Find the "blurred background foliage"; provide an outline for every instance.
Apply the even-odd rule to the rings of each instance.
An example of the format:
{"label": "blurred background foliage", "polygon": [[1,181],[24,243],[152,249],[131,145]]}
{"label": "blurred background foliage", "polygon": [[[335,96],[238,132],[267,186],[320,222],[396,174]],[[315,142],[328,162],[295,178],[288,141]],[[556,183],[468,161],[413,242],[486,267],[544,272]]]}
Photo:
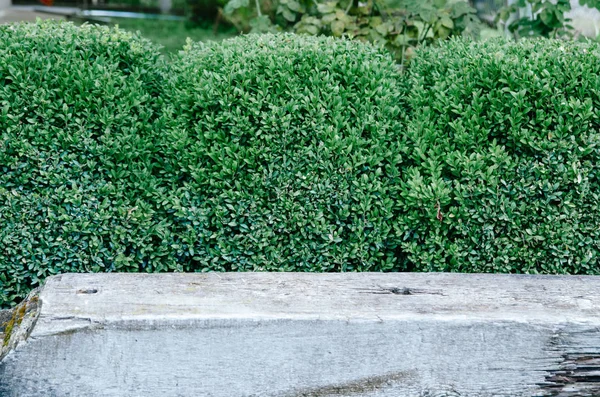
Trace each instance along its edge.
{"label": "blurred background foliage", "polygon": [[241,32],[259,32],[282,30],[314,35],[343,36],[382,45],[392,52],[400,62],[410,57],[414,47],[440,39],[445,39],[453,35],[469,35],[478,36],[483,23],[476,17],[476,10],[466,1],[432,0],[433,1],[410,0],[331,0],[318,2],[314,0],[255,0],[254,5],[248,0],[230,0],[224,8],[224,16]]}
{"label": "blurred background foliage", "polygon": [[[75,7],[82,10],[104,10],[114,13],[109,17],[79,16],[80,21],[118,25],[126,30],[139,31],[142,35],[163,46],[163,53],[171,53],[180,50],[188,37],[195,41],[219,40],[242,33],[260,33],[286,31],[302,34],[346,37],[383,46],[389,50],[401,65],[410,59],[416,47],[429,44],[455,36],[467,36],[477,39],[504,35],[518,39],[537,36],[550,37],[577,38],[581,36],[568,17],[574,5],[600,9],[600,0],[56,0],[52,5],[56,7]],[[120,17],[121,12],[138,12],[147,16],[141,18]],[[14,4],[21,5],[55,0],[14,0]],[[165,15],[176,16],[176,20],[160,18]],[[598,30],[596,26],[592,36],[597,36]]]}

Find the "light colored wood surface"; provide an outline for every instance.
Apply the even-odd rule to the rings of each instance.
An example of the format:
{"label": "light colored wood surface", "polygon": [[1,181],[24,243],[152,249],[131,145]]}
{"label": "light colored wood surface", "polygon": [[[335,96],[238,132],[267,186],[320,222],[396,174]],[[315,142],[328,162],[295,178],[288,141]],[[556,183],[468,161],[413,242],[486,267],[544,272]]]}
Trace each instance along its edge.
{"label": "light colored wood surface", "polygon": [[600,360],[600,277],[431,274],[406,273],[398,274],[215,273],[211,274],[120,274],[64,275],[51,278],[40,294],[41,313],[28,340],[12,351],[0,365],[0,395],[41,396],[51,389],[55,395],[150,396],[260,396],[277,397],[368,396],[391,397],[414,396],[553,396],[600,395],[597,373]]}
{"label": "light colored wood surface", "polygon": [[600,325],[600,277],[503,275],[440,273],[427,274],[417,273],[351,273],[339,274],[281,273],[212,273],[208,274],[93,274],[64,275],[49,279],[41,297],[46,305],[42,317],[71,317],[75,319],[82,315],[93,321],[116,321],[140,318],[189,318],[308,319],[364,320],[377,321],[398,319],[483,320],[510,321],[536,324],[568,322]]}

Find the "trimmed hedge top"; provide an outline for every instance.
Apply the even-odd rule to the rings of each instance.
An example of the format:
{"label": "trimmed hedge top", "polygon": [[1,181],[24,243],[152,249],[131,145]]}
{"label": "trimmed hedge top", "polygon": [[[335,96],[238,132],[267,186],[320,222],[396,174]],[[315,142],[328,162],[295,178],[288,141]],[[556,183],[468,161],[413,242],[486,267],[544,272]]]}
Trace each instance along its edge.
{"label": "trimmed hedge top", "polygon": [[408,144],[406,152],[413,164],[407,171],[402,202],[408,240],[403,246],[415,269],[469,272],[493,272],[597,274],[600,249],[600,96],[600,49],[597,44],[544,40],[509,42],[500,40],[481,43],[453,40],[439,47],[421,50],[409,67],[410,90],[409,103],[412,113],[407,129]]}
{"label": "trimmed hedge top", "polygon": [[399,192],[402,98],[396,65],[388,54],[362,43],[319,37],[268,34],[243,36],[217,44],[190,44],[176,61],[168,101],[173,106],[168,118],[174,121],[168,140],[162,150],[169,164],[165,171],[173,186],[173,222],[184,246],[180,254],[186,270],[348,271],[355,270],[391,270],[396,262],[397,246],[394,209]]}

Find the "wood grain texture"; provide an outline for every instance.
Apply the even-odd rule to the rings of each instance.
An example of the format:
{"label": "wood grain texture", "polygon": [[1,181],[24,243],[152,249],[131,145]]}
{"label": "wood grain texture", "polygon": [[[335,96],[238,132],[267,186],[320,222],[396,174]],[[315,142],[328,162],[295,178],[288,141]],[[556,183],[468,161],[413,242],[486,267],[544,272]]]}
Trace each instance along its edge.
{"label": "wood grain texture", "polygon": [[537,323],[576,322],[600,325],[600,277],[566,276],[544,276],[434,273],[430,274],[408,273],[399,274],[363,273],[329,274],[285,273],[214,273],[210,274],[70,274],[50,278],[42,294],[46,306],[42,317],[72,317],[76,320],[82,313],[92,321],[118,321],[148,317],[188,318],[316,319],[321,318],[346,320],[351,319],[372,320],[409,318],[487,320],[500,320]]}
{"label": "wood grain texture", "polygon": [[600,396],[600,277],[437,274],[393,274],[215,273],[143,275],[123,274],[64,275],[51,278],[40,294],[43,309],[27,342],[14,349],[0,365],[0,396],[95,396],[220,396],[312,397],[335,396],[397,397],[408,396]]}

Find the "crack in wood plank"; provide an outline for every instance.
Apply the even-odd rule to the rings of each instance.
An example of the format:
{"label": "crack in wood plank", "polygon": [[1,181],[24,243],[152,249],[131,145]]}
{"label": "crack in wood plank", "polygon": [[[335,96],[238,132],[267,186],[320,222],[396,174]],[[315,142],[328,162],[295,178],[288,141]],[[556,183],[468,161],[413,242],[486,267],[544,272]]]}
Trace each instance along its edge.
{"label": "crack in wood plank", "polygon": [[372,288],[358,289],[359,293],[368,294],[383,294],[406,295],[416,295],[420,294],[429,295],[438,295],[445,296],[442,292],[438,290],[429,290],[413,288],[405,287],[383,287],[378,285],[377,288]]}
{"label": "crack in wood plank", "polygon": [[547,383],[540,385],[544,391],[549,392],[546,396],[559,397],[583,397],[587,396],[592,397],[600,395],[600,353],[592,354],[578,353],[580,354],[567,354],[563,356],[564,360],[560,365],[558,370],[552,371],[546,378]]}

